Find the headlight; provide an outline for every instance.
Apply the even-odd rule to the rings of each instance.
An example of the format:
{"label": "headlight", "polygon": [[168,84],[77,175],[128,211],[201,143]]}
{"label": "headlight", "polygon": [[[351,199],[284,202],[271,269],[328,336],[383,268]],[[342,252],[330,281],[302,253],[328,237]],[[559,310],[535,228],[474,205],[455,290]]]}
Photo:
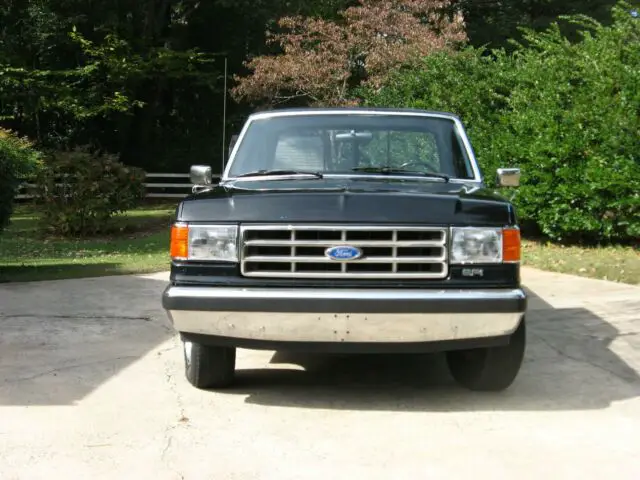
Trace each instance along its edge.
{"label": "headlight", "polygon": [[477,228],[471,227],[457,228],[455,227],[451,229],[451,241],[450,264],[457,264],[501,263],[503,259],[503,233],[502,229],[496,228]]}
{"label": "headlight", "polygon": [[237,248],[238,236],[238,225],[197,225],[175,224],[172,229],[171,242],[171,258],[181,260],[210,261],[217,261],[238,262]]}

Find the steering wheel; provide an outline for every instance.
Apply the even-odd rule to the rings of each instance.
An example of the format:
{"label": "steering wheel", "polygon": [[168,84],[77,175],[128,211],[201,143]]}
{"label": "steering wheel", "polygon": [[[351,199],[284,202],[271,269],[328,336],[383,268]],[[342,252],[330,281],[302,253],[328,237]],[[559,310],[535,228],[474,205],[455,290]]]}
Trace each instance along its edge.
{"label": "steering wheel", "polygon": [[420,168],[425,168],[431,173],[442,173],[427,163],[420,162],[413,160],[409,161],[402,164],[397,168],[402,169],[403,169],[410,166],[414,166]]}

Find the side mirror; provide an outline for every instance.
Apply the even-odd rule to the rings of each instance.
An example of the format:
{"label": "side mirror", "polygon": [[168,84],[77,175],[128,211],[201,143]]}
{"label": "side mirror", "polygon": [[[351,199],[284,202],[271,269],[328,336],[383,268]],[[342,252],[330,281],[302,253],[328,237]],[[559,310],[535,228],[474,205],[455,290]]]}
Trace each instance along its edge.
{"label": "side mirror", "polygon": [[190,169],[190,180],[192,184],[199,186],[208,185],[212,184],[212,170],[210,166],[200,165],[193,165]]}
{"label": "side mirror", "polygon": [[521,172],[519,168],[501,168],[497,170],[497,183],[499,187],[519,187],[520,183]]}

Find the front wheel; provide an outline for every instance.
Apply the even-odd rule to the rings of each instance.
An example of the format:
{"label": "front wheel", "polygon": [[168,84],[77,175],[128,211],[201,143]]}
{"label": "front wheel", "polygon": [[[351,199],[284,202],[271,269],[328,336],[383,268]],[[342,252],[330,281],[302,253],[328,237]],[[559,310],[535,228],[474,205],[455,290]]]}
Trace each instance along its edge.
{"label": "front wheel", "polygon": [[456,381],[461,385],[471,390],[478,391],[501,391],[506,389],[513,383],[519,372],[524,356],[526,341],[526,326],[524,316],[521,323],[511,337],[508,345],[504,346],[447,352],[447,361],[450,372]]}
{"label": "front wheel", "polygon": [[183,345],[186,379],[195,387],[200,389],[215,388],[223,388],[228,386],[233,383],[235,372],[236,349],[232,347],[224,347],[205,345],[187,339],[183,339]]}

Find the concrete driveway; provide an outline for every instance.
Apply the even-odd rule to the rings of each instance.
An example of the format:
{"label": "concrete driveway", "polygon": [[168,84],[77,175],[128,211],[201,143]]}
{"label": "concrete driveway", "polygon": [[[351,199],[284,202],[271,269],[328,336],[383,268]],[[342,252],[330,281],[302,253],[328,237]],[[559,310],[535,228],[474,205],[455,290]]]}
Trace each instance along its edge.
{"label": "concrete driveway", "polygon": [[289,355],[249,351],[238,351],[239,385],[225,394],[195,390],[184,379],[181,349],[160,306],[160,294],[166,283],[166,275],[115,277],[0,286],[0,479],[15,479],[310,479],[555,478],[640,479],[640,288],[526,269],[523,278],[531,294],[529,345],[521,375],[511,389],[502,394],[476,394],[457,388],[448,375],[441,355],[373,356],[356,357]]}

